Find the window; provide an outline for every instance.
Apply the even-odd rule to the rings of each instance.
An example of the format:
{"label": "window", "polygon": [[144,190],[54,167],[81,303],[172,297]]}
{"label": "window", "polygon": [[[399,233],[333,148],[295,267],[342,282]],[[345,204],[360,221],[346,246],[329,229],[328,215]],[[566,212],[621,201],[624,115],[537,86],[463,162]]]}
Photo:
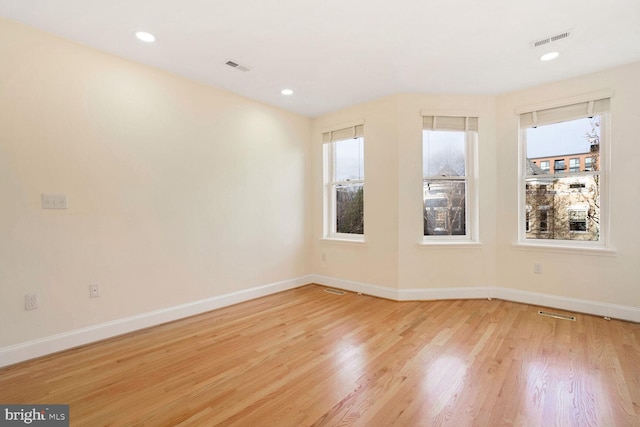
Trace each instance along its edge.
{"label": "window", "polygon": [[571,172],[579,172],[580,170],[580,159],[578,158],[572,158],[570,159],[569,170]]}
{"label": "window", "polygon": [[[576,245],[597,245],[606,246],[603,215],[607,214],[606,210],[603,180],[606,178],[602,156],[606,155],[609,98],[601,98],[573,104],[541,110],[520,113],[520,124],[524,171],[521,189],[521,223],[520,242],[533,242],[542,239],[548,244],[582,241]],[[543,170],[543,163],[548,159],[553,162],[554,171],[552,176]],[[580,170],[581,158],[585,159],[584,170]],[[540,163],[540,168],[535,168],[534,161]],[[565,164],[567,157],[569,161],[569,169]],[[546,191],[535,191],[544,187]],[[530,223],[537,224],[533,228]],[[535,212],[536,218],[531,218]]]}
{"label": "window", "polygon": [[323,134],[324,146],[325,170],[325,237],[358,240],[363,240],[364,234],[364,154],[363,125],[359,125]]}
{"label": "window", "polygon": [[477,210],[475,206],[475,167],[474,163],[478,121],[477,117],[429,116],[423,116],[423,233],[425,241],[448,239],[476,240],[475,214]]}
{"label": "window", "polygon": [[594,171],[595,169],[594,162],[594,158],[592,157],[586,157],[585,160],[585,171]]}
{"label": "window", "polygon": [[447,231],[447,208],[437,207],[434,210],[434,230],[439,231]]}
{"label": "window", "polygon": [[547,233],[549,231],[548,226],[548,219],[549,213],[548,206],[541,206],[540,208],[539,206],[538,218],[539,222],[538,223],[538,228],[539,232],[543,233]]}
{"label": "window", "polygon": [[544,173],[549,173],[550,169],[550,161],[541,161],[540,163],[540,167]]}
{"label": "window", "polygon": [[587,232],[587,209],[580,209],[570,208],[568,212],[569,216],[569,230],[573,232]]}

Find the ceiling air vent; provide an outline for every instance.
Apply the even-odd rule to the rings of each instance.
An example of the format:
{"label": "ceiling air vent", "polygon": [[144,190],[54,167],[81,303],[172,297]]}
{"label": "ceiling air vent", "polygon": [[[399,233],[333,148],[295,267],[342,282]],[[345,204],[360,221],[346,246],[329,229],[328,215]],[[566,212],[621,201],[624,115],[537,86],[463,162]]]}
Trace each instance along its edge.
{"label": "ceiling air vent", "polygon": [[536,41],[531,42],[530,44],[532,48],[536,48],[542,46],[561,40],[567,38],[571,35],[571,30],[569,30],[564,32],[553,35]]}
{"label": "ceiling air vent", "polygon": [[225,64],[229,66],[238,70],[246,72],[250,71],[251,70],[247,67],[239,64],[238,63],[231,60],[228,60]]}

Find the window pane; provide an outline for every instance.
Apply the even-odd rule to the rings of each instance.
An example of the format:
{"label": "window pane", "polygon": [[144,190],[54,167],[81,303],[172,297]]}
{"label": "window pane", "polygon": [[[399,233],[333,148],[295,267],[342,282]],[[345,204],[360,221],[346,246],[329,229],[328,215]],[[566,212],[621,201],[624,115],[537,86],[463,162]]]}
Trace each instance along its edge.
{"label": "window pane", "polygon": [[595,170],[594,165],[595,164],[594,159],[594,158],[590,156],[585,158],[585,171],[593,171]]}
{"label": "window pane", "polygon": [[335,180],[340,181],[359,180],[364,179],[364,163],[363,138],[357,138],[334,142],[335,158]]}
{"label": "window pane", "polygon": [[570,231],[574,231],[585,232],[587,231],[587,210],[569,210],[569,227]]}
{"label": "window pane", "polygon": [[424,201],[424,236],[437,235],[466,235],[466,182],[459,180],[425,180],[423,189]]}
{"label": "window pane", "polygon": [[527,217],[525,217],[525,223],[529,222],[529,227],[526,231],[526,239],[584,240],[599,241],[600,201],[600,177],[596,174],[583,176],[555,178],[553,176],[530,178],[526,179],[526,205],[531,207]]}
{"label": "window pane", "polygon": [[423,131],[423,178],[439,176],[465,176],[465,142],[466,132],[442,131]]}
{"label": "window pane", "polygon": [[578,158],[571,158],[569,164],[570,172],[579,172],[580,170],[580,159]]}
{"label": "window pane", "polygon": [[541,161],[540,163],[540,167],[544,173],[549,173],[550,167],[550,161]]}
{"label": "window pane", "polygon": [[598,170],[597,166],[599,162],[600,128],[601,116],[595,116],[591,118],[585,118],[526,129],[526,143],[528,166],[527,175],[538,175],[548,173],[569,173]]}
{"label": "window pane", "polygon": [[347,185],[336,185],[336,231],[339,233],[364,234],[363,199],[363,184],[349,184]]}

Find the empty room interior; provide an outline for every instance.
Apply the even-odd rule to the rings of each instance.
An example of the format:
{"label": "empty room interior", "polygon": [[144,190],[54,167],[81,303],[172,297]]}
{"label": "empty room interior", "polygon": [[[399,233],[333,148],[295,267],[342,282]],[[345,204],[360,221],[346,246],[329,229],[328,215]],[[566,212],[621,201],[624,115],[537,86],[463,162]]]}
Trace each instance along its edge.
{"label": "empty room interior", "polygon": [[640,41],[640,4],[637,0],[516,2],[457,0],[449,2],[293,1],[91,1],[0,0],[0,407],[0,425],[11,425],[38,405],[67,405],[69,425],[408,426],[640,426],[640,228],[634,223],[640,209],[640,180],[635,174],[640,151]]}

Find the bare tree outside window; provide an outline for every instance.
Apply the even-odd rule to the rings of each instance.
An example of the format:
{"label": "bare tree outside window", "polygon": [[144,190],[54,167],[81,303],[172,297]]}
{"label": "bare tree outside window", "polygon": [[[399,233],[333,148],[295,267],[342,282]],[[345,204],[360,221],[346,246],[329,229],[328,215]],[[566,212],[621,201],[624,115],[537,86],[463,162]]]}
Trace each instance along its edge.
{"label": "bare tree outside window", "polygon": [[364,234],[364,189],[362,184],[355,184],[353,185],[339,185],[336,189],[336,229],[338,233],[360,234]]}
{"label": "bare tree outside window", "polygon": [[354,235],[364,235],[364,146],[363,137],[334,141],[328,146],[330,153],[329,157],[331,166],[329,170],[330,176],[329,189],[333,214],[331,220],[331,234]]}

